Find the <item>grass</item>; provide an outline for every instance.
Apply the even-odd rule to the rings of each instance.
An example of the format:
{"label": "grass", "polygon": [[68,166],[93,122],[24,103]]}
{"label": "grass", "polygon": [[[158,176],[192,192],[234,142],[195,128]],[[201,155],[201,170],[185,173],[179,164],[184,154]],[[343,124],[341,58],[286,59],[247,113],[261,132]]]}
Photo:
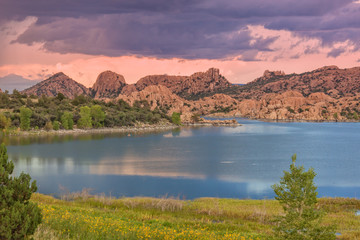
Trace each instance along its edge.
{"label": "grass", "polygon": [[[50,196],[38,194],[33,194],[32,201],[36,202],[42,210],[43,216],[43,222],[36,231],[34,238],[39,239],[163,239],[238,239],[243,240],[272,239],[273,216],[281,214],[281,208],[275,200],[245,200],[204,198],[188,201],[171,198],[125,198],[115,199],[102,196],[90,196],[85,192],[67,201],[56,199]],[[319,200],[319,207],[327,211],[327,215],[324,219],[324,224],[336,224],[340,239],[360,239],[360,216],[356,216],[355,212],[360,209],[360,200],[340,198],[324,198]]]}

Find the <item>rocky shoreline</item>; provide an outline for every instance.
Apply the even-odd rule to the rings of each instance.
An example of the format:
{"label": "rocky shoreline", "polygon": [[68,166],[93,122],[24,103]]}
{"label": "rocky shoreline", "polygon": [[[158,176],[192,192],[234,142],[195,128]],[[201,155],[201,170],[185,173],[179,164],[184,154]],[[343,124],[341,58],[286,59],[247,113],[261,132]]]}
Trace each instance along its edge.
{"label": "rocky shoreline", "polygon": [[287,119],[279,119],[265,118],[261,118],[245,116],[241,116],[237,114],[229,113],[230,114],[220,113],[216,113],[214,114],[210,114],[206,115],[206,117],[215,118],[241,118],[251,120],[256,120],[266,122],[320,122],[346,122],[353,123],[360,122],[359,120],[349,119],[340,119],[336,120],[332,119],[295,119],[291,118]]}
{"label": "rocky shoreline", "polygon": [[201,121],[197,122],[186,123],[183,125],[190,126],[226,126],[233,127],[240,126],[242,125],[235,120],[237,119],[230,119],[232,120],[224,119],[213,119],[215,120],[205,119],[201,118]]}

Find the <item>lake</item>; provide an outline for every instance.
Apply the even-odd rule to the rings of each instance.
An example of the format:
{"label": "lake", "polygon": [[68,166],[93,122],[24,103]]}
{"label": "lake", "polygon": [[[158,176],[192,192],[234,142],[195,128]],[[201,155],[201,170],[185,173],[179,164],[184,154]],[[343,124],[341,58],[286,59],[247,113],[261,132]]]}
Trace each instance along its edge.
{"label": "lake", "polygon": [[298,158],[297,164],[306,168],[313,167],[317,175],[314,181],[318,187],[319,196],[360,198],[360,123],[265,122],[243,119],[236,119],[243,125],[236,127],[189,127],[163,132],[136,134],[104,134],[72,136],[14,137],[7,139],[9,158],[15,162],[15,174],[22,172],[29,173],[37,182],[39,193],[59,195],[65,189],[72,191],[80,191],[84,188],[91,188],[93,193],[102,193],[118,197],[125,196],[171,196],[188,199],[203,197],[238,198],[262,199],[275,197],[270,185],[278,182],[284,170],[288,170],[291,163],[291,157],[295,152]]}

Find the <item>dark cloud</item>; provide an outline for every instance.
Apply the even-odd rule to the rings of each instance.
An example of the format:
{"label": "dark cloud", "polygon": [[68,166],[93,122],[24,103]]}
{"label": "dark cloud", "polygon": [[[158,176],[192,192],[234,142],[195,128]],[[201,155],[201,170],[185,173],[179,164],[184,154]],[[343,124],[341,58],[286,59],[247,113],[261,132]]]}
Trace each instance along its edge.
{"label": "dark cloud", "polygon": [[344,48],[336,48],[332,50],[328,53],[327,57],[328,55],[328,57],[332,57],[336,58],[337,57],[346,51]]}
{"label": "dark cloud", "polygon": [[321,16],[301,17],[294,17],[290,18],[284,17],[280,17],[275,20],[268,23],[265,26],[270,29],[283,30],[283,29],[298,33],[304,36],[317,37],[321,39],[325,45],[331,46],[335,42],[343,42],[347,40],[353,41],[358,48],[360,44],[359,40],[360,34],[360,4],[351,2],[342,7],[333,10]]}
{"label": "dark cloud", "polygon": [[[37,80],[30,80],[17,75],[12,74],[1,78],[0,79],[0,89],[4,90],[3,91],[7,90],[11,93],[14,89],[21,91],[34,85],[39,82],[41,81]],[[41,79],[40,76],[39,79]]]}
{"label": "dark cloud", "polygon": [[[36,42],[44,42],[45,49],[55,52],[66,53],[81,53],[99,55],[115,56],[132,54],[136,55],[161,57],[164,58],[179,57],[191,59],[196,58],[221,58],[237,53],[241,50],[251,49],[255,48],[267,49],[267,45],[271,43],[272,39],[259,39],[254,46],[250,46],[250,42],[252,38],[248,29],[244,28],[240,25],[231,21],[217,21],[205,16],[201,18],[194,16],[182,20],[182,16],[173,16],[170,20],[167,15],[150,14],[146,15],[134,13],[133,14],[111,15],[98,16],[94,19],[82,18],[75,19],[71,18],[60,19],[46,24],[35,24],[17,39],[17,42],[31,45]],[[240,29],[234,32],[233,29]]]}
{"label": "dark cloud", "polygon": [[263,0],[140,0],[105,0],[101,1],[93,0],[65,0],[61,1],[49,0],[0,0],[0,19],[22,19],[28,16],[34,16],[38,18],[37,22],[18,38],[16,42],[30,45],[39,42],[44,43],[45,50],[62,53],[78,53],[113,56],[130,55],[149,56],[163,58],[177,57],[190,59],[199,58],[218,59],[241,55],[244,60],[254,61],[257,51],[271,51],[269,45],[275,41],[277,37],[267,38],[255,38],[250,35],[247,25],[264,25],[270,29],[280,30],[285,29],[307,36],[320,37],[326,45],[338,41],[357,40],[360,34],[360,19],[359,4],[354,3],[350,0],[279,0],[275,1]]}

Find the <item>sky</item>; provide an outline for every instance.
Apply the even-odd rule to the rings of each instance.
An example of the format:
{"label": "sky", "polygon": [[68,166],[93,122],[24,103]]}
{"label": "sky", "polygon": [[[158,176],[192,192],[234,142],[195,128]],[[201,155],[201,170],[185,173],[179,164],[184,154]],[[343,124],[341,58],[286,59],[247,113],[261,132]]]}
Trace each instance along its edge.
{"label": "sky", "polygon": [[262,75],[265,70],[281,70],[287,73],[300,73],[328,65],[336,65],[342,68],[360,66],[360,1],[348,0],[177,0],[31,0],[0,0],[0,88],[10,88],[16,86],[19,90],[29,84],[29,80],[36,82],[47,78],[56,72],[63,72],[75,80],[90,88],[100,72],[110,70],[123,75],[128,83],[134,83],[142,77],[153,74],[186,75],[216,67],[231,83],[246,83]]}

